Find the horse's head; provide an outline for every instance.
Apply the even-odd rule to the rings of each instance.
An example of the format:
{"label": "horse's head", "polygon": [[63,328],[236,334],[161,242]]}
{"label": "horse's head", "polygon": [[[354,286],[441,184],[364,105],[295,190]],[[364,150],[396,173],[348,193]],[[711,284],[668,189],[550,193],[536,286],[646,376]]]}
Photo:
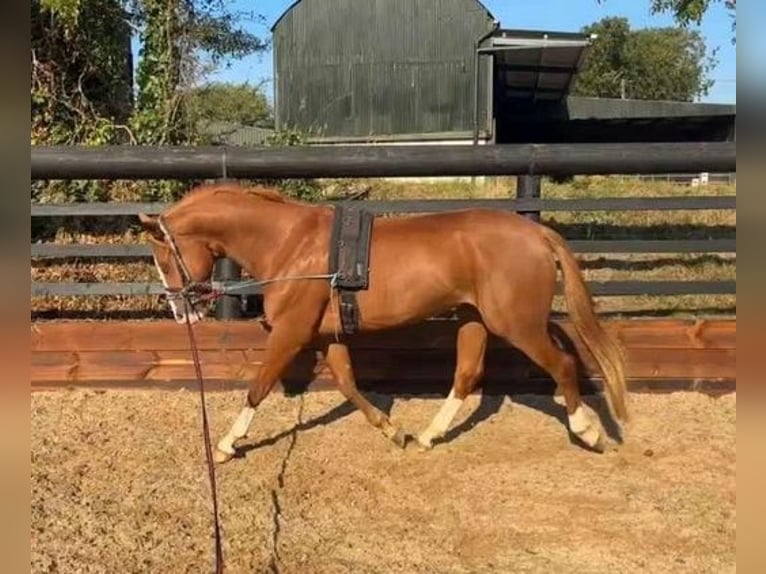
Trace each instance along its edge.
{"label": "horse's head", "polygon": [[190,308],[179,294],[191,283],[204,283],[210,280],[216,258],[207,240],[193,234],[183,233],[173,229],[167,221],[141,213],[139,219],[150,240],[154,261],[162,282],[169,296],[168,300],[175,319],[179,323],[184,323],[187,319],[187,311],[189,320],[193,323],[203,319],[202,314],[196,309]]}

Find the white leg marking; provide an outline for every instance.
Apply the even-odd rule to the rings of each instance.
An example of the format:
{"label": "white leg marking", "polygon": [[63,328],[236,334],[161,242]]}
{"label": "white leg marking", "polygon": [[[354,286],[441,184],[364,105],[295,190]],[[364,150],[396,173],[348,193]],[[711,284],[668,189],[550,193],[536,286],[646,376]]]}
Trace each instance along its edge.
{"label": "white leg marking", "polygon": [[578,406],[574,413],[568,416],[569,422],[570,430],[586,443],[589,447],[595,447],[600,441],[600,431],[598,426],[592,419],[582,406]]}
{"label": "white leg marking", "polygon": [[459,411],[464,401],[455,397],[454,389],[452,389],[428,427],[425,431],[418,435],[417,440],[423,447],[430,448],[434,439],[445,435],[450,425]]}
{"label": "white leg marking", "polygon": [[255,409],[248,406],[242,409],[228,433],[219,442],[217,446],[218,450],[230,456],[235,454],[234,444],[236,440],[240,439],[246,436],[246,435],[255,413]]}

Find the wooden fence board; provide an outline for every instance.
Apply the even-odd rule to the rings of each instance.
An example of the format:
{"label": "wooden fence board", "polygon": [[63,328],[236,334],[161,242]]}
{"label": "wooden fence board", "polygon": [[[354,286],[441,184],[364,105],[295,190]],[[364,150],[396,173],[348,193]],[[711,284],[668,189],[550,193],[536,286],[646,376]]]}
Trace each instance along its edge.
{"label": "wooden fence board", "polygon": [[[150,321],[100,322],[96,321],[40,322],[33,324],[31,330],[31,347],[33,352],[52,351],[76,352],[93,351],[189,351],[189,343],[185,327],[169,320]],[[637,319],[633,320],[608,320],[603,322],[606,329],[617,336],[625,346],[633,348],[711,348],[736,349],[736,320],[706,320]],[[402,329],[361,334],[351,340],[350,346],[355,349],[401,348],[403,339],[407,341],[407,348],[420,349],[454,348],[458,323],[450,319],[435,319]],[[194,326],[198,347],[202,350],[244,350],[265,348],[267,333],[256,320],[235,321],[206,321]],[[567,320],[555,321],[571,337],[575,338],[573,325]],[[489,342],[491,348],[506,348],[503,341],[493,338]]]}
{"label": "wooden fence board", "polygon": [[[736,319],[725,319],[692,321],[672,320],[653,320],[609,321],[605,322],[605,328],[614,335],[625,345],[632,348],[709,348],[736,349]],[[563,326],[570,335],[574,333],[573,325],[568,323]]]}
{"label": "wooden fence board", "polygon": [[[191,356],[183,356],[177,353],[123,352],[35,353],[32,359],[32,381],[149,381],[189,380],[195,378]],[[724,349],[630,349],[627,354],[627,377],[633,379],[736,379],[736,351]],[[454,368],[454,354],[447,351],[419,352],[415,351],[361,350],[353,357],[355,373],[360,382],[372,383],[390,381],[402,381],[402,385],[423,380],[436,380],[451,381]],[[260,351],[254,354],[220,354],[210,353],[201,357],[203,374],[206,379],[246,380],[254,375],[264,352]],[[516,379],[547,378],[546,374],[530,362],[510,350],[506,353],[494,352],[487,359],[485,381],[511,383]],[[331,379],[324,361],[297,361],[284,379],[310,380]],[[585,360],[584,371],[587,376],[599,378],[599,373],[591,360]]]}
{"label": "wooden fence board", "polygon": [[50,351],[52,352],[34,353],[31,354],[31,375],[32,381],[68,381],[77,367],[78,361],[77,353],[64,351]]}
{"label": "wooden fence board", "polygon": [[155,359],[153,353],[146,351],[121,353],[103,352],[79,353],[77,366],[70,375],[70,381],[119,379],[120,380],[141,380],[145,378]]}
{"label": "wooden fence board", "polygon": [[[32,388],[36,390],[73,386],[95,388],[194,388],[195,374],[185,328],[170,321],[154,322],[87,322],[41,323],[32,325]],[[734,389],[736,378],[736,320],[688,321],[666,319],[605,321],[604,326],[625,344],[627,359],[627,374],[630,389],[659,391],[690,388],[716,392]],[[455,320],[439,319],[391,332],[366,333],[354,339],[352,358],[357,379],[362,387],[407,392],[449,388],[455,364]],[[196,325],[203,374],[210,388],[243,388],[255,374],[265,355],[266,332],[257,321],[211,322]],[[499,392],[545,392],[553,387],[548,375],[519,352],[492,338],[488,351],[483,388]],[[312,383],[314,389],[335,387],[317,344],[304,350],[284,375],[286,388]],[[597,384],[601,374],[577,337],[571,337],[580,358],[585,384]],[[570,337],[575,332],[571,323],[564,321],[557,323]]]}

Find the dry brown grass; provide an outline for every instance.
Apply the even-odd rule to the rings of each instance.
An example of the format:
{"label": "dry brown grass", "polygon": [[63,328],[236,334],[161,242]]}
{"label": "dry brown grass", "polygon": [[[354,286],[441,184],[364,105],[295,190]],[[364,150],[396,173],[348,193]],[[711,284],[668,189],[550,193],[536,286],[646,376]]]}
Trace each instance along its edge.
{"label": "dry brown grass", "polygon": [[[736,236],[736,211],[710,210],[708,211],[542,213],[543,222],[561,231],[566,237],[582,239],[687,239],[732,238]],[[736,257],[728,255],[663,254],[659,255],[581,255],[588,280],[736,280]],[[736,195],[736,185],[713,185],[694,187],[664,182],[649,182],[625,177],[577,177],[572,183],[559,184],[546,180],[543,185],[543,198],[686,196],[691,195]],[[389,199],[512,198],[515,192],[515,178],[485,178],[480,182],[443,180],[421,181],[380,179],[342,182],[346,186],[370,185],[370,199]],[[154,267],[146,261],[121,262],[69,261],[32,261],[31,276],[34,281],[156,281]],[[46,298],[32,299],[33,316],[54,317],[63,313],[93,314],[103,316],[135,313],[140,316],[167,315],[167,310],[158,297],[86,297]],[[675,315],[735,313],[736,296],[646,297],[606,297],[596,299],[601,312],[632,314],[650,312]],[[76,221],[59,222],[60,226],[50,230],[48,239],[61,243],[139,243],[145,240],[133,221],[119,218],[95,228]],[[135,191],[127,187],[124,200],[136,200]],[[339,182],[325,181],[328,190],[338,189]],[[556,310],[563,309],[557,301]]]}

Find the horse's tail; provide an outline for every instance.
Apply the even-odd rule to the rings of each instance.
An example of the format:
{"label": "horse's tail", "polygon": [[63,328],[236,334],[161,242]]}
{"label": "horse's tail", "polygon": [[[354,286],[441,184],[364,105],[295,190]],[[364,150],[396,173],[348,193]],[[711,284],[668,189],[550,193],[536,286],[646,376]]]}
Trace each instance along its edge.
{"label": "horse's tail", "polygon": [[602,372],[605,379],[607,401],[613,416],[625,422],[629,421],[626,403],[626,389],[623,351],[619,343],[605,331],[595,315],[592,299],[575,257],[561,236],[550,228],[542,226],[543,232],[561,266],[564,282],[564,294],[568,311],[572,318],[575,329],[587,348],[593,356]]}

